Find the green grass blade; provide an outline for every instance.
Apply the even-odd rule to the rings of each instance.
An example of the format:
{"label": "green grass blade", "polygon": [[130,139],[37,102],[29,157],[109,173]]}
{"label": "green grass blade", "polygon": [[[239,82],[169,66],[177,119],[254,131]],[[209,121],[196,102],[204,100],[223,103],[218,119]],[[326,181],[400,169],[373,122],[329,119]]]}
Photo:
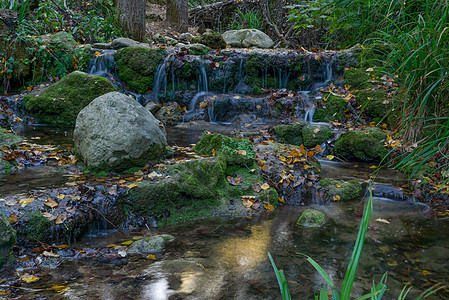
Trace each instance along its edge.
{"label": "green grass blade", "polygon": [[288,284],[286,280],[284,272],[282,270],[278,270],[272,257],[270,253],[269,252],[267,253],[273,268],[280,288],[281,294],[283,300],[291,300],[291,296],[288,288]]}
{"label": "green grass blade", "polygon": [[329,299],[328,296],[326,287],[323,287],[320,291],[320,295],[319,299],[322,300],[327,300]]}
{"label": "green grass blade", "polygon": [[296,253],[307,257],[307,261],[316,269],[321,276],[332,289],[335,289],[335,285],[332,281],[330,277],[328,275],[321,267],[317,262],[307,255],[302,253]]}

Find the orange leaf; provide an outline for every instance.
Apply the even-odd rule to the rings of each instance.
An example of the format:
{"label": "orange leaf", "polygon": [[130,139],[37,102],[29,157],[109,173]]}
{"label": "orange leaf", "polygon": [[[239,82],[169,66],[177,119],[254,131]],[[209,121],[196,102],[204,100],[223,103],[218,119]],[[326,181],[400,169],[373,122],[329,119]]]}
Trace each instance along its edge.
{"label": "orange leaf", "polygon": [[13,213],[9,216],[9,220],[10,224],[13,224],[17,222],[18,220],[18,218],[16,214],[14,213]]}
{"label": "orange leaf", "polygon": [[283,195],[282,197],[278,197],[278,201],[284,204],[285,204],[285,199],[284,201]]}
{"label": "orange leaf", "polygon": [[46,205],[50,207],[50,208],[54,208],[58,206],[58,203],[53,200],[50,197],[49,199],[48,197],[47,202],[43,203]]}
{"label": "orange leaf", "polygon": [[269,211],[270,211],[274,210],[274,206],[272,204],[268,203],[264,203],[264,205],[263,205],[266,210]]}

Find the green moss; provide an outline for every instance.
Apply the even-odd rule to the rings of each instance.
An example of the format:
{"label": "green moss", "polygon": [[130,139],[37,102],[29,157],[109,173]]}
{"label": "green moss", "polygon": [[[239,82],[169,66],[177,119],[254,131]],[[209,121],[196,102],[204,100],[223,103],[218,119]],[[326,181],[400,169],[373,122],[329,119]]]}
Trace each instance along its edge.
{"label": "green moss", "polygon": [[379,43],[375,43],[367,47],[360,52],[357,59],[358,63],[358,67],[364,68],[375,67],[382,67],[387,56],[391,51],[390,47],[387,45]]}
{"label": "green moss", "polygon": [[311,209],[307,209],[309,210],[305,210],[299,218],[297,222],[298,225],[302,227],[313,228],[321,227],[322,226],[327,222],[327,218],[325,214],[317,210]]}
{"label": "green moss", "polygon": [[0,148],[6,146],[11,146],[20,143],[22,140],[22,138],[14,134],[14,133],[9,132],[8,133],[6,129],[0,128]]}
{"label": "green moss", "polygon": [[356,98],[357,104],[362,106],[361,110],[368,116],[372,118],[376,121],[381,121],[383,118],[386,123],[386,118],[388,114],[392,107],[392,99],[387,98],[385,90],[361,90],[354,92]]}
{"label": "green moss", "polygon": [[[219,134],[210,134],[204,136],[196,145],[194,149],[198,154],[207,155],[212,155],[213,151],[219,156],[223,157],[227,164],[231,165],[233,164],[241,166],[250,166],[254,164],[255,152],[252,144],[248,140],[244,139],[236,139],[232,138]],[[243,151],[247,151],[245,155],[243,155]],[[244,150],[242,151],[239,154],[239,150]]]}
{"label": "green moss", "polygon": [[329,122],[335,120],[340,121],[344,119],[347,106],[346,102],[343,98],[329,94],[323,94],[323,100],[322,107],[316,110],[314,117],[314,121],[319,122]]}
{"label": "green moss", "polygon": [[204,55],[208,53],[211,49],[208,47],[204,45],[200,44],[193,44],[188,48],[191,55]]}
{"label": "green moss", "polygon": [[16,241],[16,233],[11,226],[7,217],[0,212],[0,268],[7,262],[10,257],[11,250]]}
{"label": "green moss", "polygon": [[345,71],[344,75],[345,83],[353,88],[361,88],[365,87],[369,85],[368,80],[370,79],[369,77],[364,70],[360,69],[348,69],[350,70]]}
{"label": "green moss", "polygon": [[262,202],[266,202],[276,205],[278,204],[278,200],[279,196],[277,191],[273,188],[270,188],[266,190],[262,190],[259,194],[259,197],[258,197]]}
{"label": "green moss", "polygon": [[335,153],[340,156],[350,159],[356,159],[364,161],[380,161],[388,154],[388,150],[383,146],[387,135],[383,131],[378,128],[370,127],[362,131],[360,130],[348,131],[339,138],[335,144]]}
{"label": "green moss", "polygon": [[318,184],[326,194],[329,198],[329,200],[332,200],[334,196],[339,196],[341,200],[351,200],[356,199],[362,196],[363,189],[361,183],[355,180],[343,181],[332,179],[324,179],[320,181],[319,180]]}
{"label": "green moss", "polygon": [[117,51],[114,57],[117,64],[119,77],[127,84],[129,88],[139,93],[144,93],[152,88],[153,86],[154,75],[158,67],[162,62],[166,55],[165,49],[134,47],[127,47]]}
{"label": "green moss", "polygon": [[48,230],[49,230],[51,226],[51,222],[46,218],[38,211],[32,211],[27,217],[26,226],[21,226],[22,230],[17,233],[22,236],[22,237],[34,243],[37,241],[45,241],[48,234]]}
{"label": "green moss", "polygon": [[191,43],[199,43],[213,49],[222,49],[226,48],[226,43],[224,39],[221,34],[217,33],[205,33],[200,36],[200,37],[192,39]]}
{"label": "green moss", "polygon": [[36,117],[40,120],[47,123],[56,123],[71,124],[75,123],[78,113],[93,100],[98,97],[109,92],[117,91],[115,87],[106,78],[91,75],[81,72],[76,71],[67,75],[54,84],[42,90],[25,96],[24,101],[25,108]]}
{"label": "green moss", "polygon": [[303,123],[292,123],[294,124],[282,125],[278,125],[272,128],[277,138],[283,143],[294,145],[299,145],[303,144],[302,132],[304,125]]}
{"label": "green moss", "polygon": [[308,125],[304,127],[303,126],[302,134],[304,142],[304,146],[307,148],[313,148],[317,145],[321,145],[332,137],[332,133],[330,127],[322,125]]}

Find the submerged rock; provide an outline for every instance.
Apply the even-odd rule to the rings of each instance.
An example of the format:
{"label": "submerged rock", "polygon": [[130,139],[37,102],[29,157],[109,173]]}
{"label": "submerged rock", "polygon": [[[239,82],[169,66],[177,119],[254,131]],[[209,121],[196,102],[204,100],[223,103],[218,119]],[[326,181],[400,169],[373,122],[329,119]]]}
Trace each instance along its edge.
{"label": "submerged rock", "polygon": [[10,256],[11,251],[16,241],[16,232],[12,227],[7,217],[0,212],[0,267],[1,267],[6,263]]}
{"label": "submerged rock", "polygon": [[199,154],[206,155],[213,155],[214,153],[219,156],[223,157],[227,164],[233,164],[243,166],[250,166],[254,164],[255,160],[255,152],[252,144],[248,140],[244,139],[238,139],[232,138],[219,134],[210,134],[204,136],[195,146],[194,151]]}
{"label": "submerged rock", "polygon": [[252,47],[261,48],[270,48],[274,46],[274,43],[270,37],[261,31],[256,29],[243,29],[239,30],[232,30],[224,32],[223,35],[224,40],[232,47],[243,48],[248,48]]}
{"label": "submerged rock", "polygon": [[305,210],[299,218],[297,222],[298,225],[302,227],[311,228],[316,228],[321,227],[327,222],[327,218],[325,214],[317,210],[311,209],[307,209],[309,210]]}
{"label": "submerged rock", "polygon": [[388,154],[388,150],[385,148],[384,144],[387,134],[380,129],[375,127],[368,127],[363,130],[357,130],[349,131],[342,135],[335,143],[335,154],[350,160],[353,159],[357,159],[363,161],[380,161]]}
{"label": "submerged rock", "polygon": [[161,124],[151,113],[130,97],[116,92],[100,96],[80,112],[77,118],[74,134],[74,141],[77,152],[84,160],[87,167],[99,170],[122,170],[133,167],[145,165],[148,161],[160,158],[167,144],[165,133]]}
{"label": "submerged rock", "polygon": [[40,120],[47,123],[60,123],[73,124],[79,112],[93,100],[98,97],[105,94],[116,90],[112,83],[105,78],[88,74],[80,71],[75,71],[65,76],[59,81],[40,91],[37,91],[25,96],[23,100],[25,108]]}
{"label": "submerged rock", "polygon": [[154,253],[159,253],[163,251],[166,243],[167,243],[172,241],[176,239],[171,235],[165,234],[161,234],[163,235],[158,235],[144,238],[136,241],[131,244],[128,250],[128,253],[139,253],[143,254]]}
{"label": "submerged rock", "polygon": [[153,88],[153,81],[157,68],[162,62],[166,55],[165,49],[138,47],[128,47],[120,50],[115,53],[114,57],[117,64],[118,72],[119,77],[127,84],[129,88],[139,93],[144,93]]}
{"label": "submerged rock", "polygon": [[318,182],[318,184],[321,188],[325,195],[329,201],[336,200],[334,201],[343,200],[341,201],[357,199],[362,196],[363,190],[362,183],[358,181],[354,180],[345,181],[325,178]]}

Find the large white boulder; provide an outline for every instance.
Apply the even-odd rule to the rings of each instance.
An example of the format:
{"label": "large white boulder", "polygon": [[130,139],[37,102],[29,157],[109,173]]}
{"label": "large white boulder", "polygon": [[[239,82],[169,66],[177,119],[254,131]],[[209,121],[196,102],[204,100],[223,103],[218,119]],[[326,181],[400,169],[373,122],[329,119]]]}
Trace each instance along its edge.
{"label": "large white boulder", "polygon": [[77,153],[84,161],[87,167],[97,170],[122,170],[138,166],[144,166],[149,160],[158,159],[164,152],[167,143],[165,130],[162,123],[154,117],[151,113],[130,97],[117,92],[111,92],[95,99],[78,114],[74,134],[74,140]]}
{"label": "large white boulder", "polygon": [[233,30],[227,31],[223,33],[223,37],[227,44],[228,44],[232,47],[243,48],[248,48],[252,47],[259,48],[269,48],[273,47],[274,43],[272,39],[266,34],[259,30],[255,29],[242,29],[240,30]]}

